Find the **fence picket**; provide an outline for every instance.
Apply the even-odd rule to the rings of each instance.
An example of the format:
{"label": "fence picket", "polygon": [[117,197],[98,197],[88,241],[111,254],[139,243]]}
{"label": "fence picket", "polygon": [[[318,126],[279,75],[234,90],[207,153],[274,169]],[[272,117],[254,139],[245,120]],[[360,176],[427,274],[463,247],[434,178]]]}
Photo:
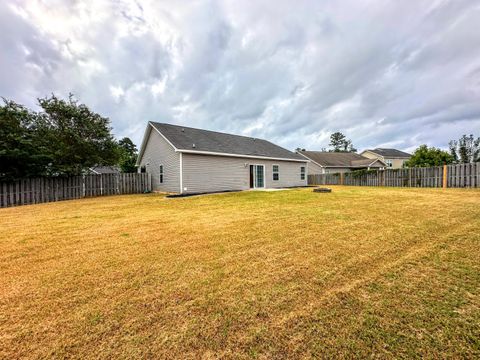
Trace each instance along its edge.
{"label": "fence picket", "polygon": [[[443,187],[443,176],[444,178],[443,166],[436,166],[438,167],[424,168],[392,169],[378,170],[374,172],[369,172],[361,174],[356,174],[352,172],[342,174],[344,185],[361,186],[413,187],[430,187],[439,188]],[[470,188],[480,188],[480,163],[472,163],[468,164],[463,164],[447,165],[446,179],[447,187]],[[312,174],[308,175],[308,185],[339,185],[341,177],[339,173],[333,173],[329,174]]]}
{"label": "fence picket", "polygon": [[86,175],[61,178],[36,178],[22,179],[12,182],[0,182],[0,208],[19,205],[42,203],[96,196],[102,196],[118,194],[126,194],[141,193],[152,190],[151,174],[143,173],[123,173],[119,174]]}

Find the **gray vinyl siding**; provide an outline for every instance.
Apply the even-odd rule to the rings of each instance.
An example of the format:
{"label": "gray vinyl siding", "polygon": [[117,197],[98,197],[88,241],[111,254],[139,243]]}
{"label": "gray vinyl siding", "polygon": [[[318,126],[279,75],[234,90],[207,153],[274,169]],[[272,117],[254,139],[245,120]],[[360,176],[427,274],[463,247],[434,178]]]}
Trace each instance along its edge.
{"label": "gray vinyl siding", "polygon": [[324,173],[324,169],[320,166],[315,163],[311,162],[309,162],[308,165],[308,173],[309,175],[314,174],[320,174]]}
{"label": "gray vinyl siding", "polygon": [[[154,191],[173,192],[178,193],[180,190],[180,154],[175,152],[173,148],[157,131],[152,129],[146,143],[145,150],[141,159],[139,169],[148,163],[145,170],[152,175],[152,188]],[[164,169],[163,184],[160,183],[160,165],[163,165]]]}
{"label": "gray vinyl siding", "polygon": [[[265,165],[265,182],[266,188],[274,188],[303,186],[307,185],[306,175],[304,180],[300,180],[300,167],[303,166],[307,167],[307,163],[287,161],[279,161],[208,155],[190,154],[184,153],[182,161],[183,167],[183,183],[184,193],[192,193],[222,191],[233,190],[246,190],[250,188],[250,169],[249,165]],[[273,165],[279,165],[279,180],[274,182],[273,178]]]}
{"label": "gray vinyl siding", "polygon": [[[266,187],[269,188],[295,187],[298,186],[307,186],[307,181],[308,167],[307,162],[301,162],[279,161],[269,160],[264,162],[266,166]],[[279,180],[274,182],[273,178],[273,165],[279,165]],[[301,181],[300,173],[301,173],[300,169],[302,166],[305,167],[305,179]],[[258,161],[257,164],[262,164],[262,161]]]}

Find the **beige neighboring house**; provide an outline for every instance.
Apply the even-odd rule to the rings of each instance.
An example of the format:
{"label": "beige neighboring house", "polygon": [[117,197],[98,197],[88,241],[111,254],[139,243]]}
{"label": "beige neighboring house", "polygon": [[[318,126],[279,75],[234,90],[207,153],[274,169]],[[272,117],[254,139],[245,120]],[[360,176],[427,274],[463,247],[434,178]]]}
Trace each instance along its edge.
{"label": "beige neighboring house", "polygon": [[371,150],[365,150],[360,154],[363,156],[372,159],[378,159],[382,161],[387,164],[387,168],[396,169],[402,168],[404,164],[411,156],[411,154],[395,149],[379,148]]}
{"label": "beige neighboring house", "polygon": [[150,173],[152,177],[153,190],[172,193],[189,194],[255,189],[295,187],[307,185],[307,160],[299,155],[265,140],[163,123],[149,122],[146,130],[137,161],[138,171]]}
{"label": "beige neighboring house", "polygon": [[308,174],[318,174],[341,173],[365,169],[383,169],[387,166],[384,162],[378,159],[370,159],[355,153],[341,152],[303,151],[296,151],[309,161],[308,168]]}

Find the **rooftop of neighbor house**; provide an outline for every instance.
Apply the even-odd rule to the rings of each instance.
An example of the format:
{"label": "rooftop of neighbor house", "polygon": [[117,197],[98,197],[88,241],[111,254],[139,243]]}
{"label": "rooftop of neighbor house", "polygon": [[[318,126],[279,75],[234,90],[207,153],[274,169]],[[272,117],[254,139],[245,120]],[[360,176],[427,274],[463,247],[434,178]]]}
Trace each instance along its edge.
{"label": "rooftop of neighbor house", "polygon": [[395,149],[387,148],[376,148],[374,149],[368,149],[366,150],[384,157],[391,158],[410,158],[411,154]]}
{"label": "rooftop of neighbor house", "polygon": [[377,161],[376,159],[369,159],[363,156],[356,153],[346,152],[332,152],[310,151],[303,151],[302,149],[299,153],[318,164],[325,167],[367,167]]}
{"label": "rooftop of neighbor house", "polygon": [[95,166],[89,169],[92,173],[97,174],[117,174],[121,172],[120,168],[116,166]]}
{"label": "rooftop of neighbor house", "polygon": [[288,159],[289,160],[305,160],[302,156],[263,139],[225,133],[182,126],[164,123],[150,122],[150,124],[164,136],[174,147],[180,151],[191,151],[229,154],[253,156]]}

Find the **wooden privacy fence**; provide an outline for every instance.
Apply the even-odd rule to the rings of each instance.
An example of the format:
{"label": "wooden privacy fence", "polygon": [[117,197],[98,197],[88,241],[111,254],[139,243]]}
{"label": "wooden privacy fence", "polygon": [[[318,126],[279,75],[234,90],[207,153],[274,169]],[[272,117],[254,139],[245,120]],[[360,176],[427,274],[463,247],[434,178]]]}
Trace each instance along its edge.
{"label": "wooden privacy fence", "polygon": [[0,208],[11,206],[41,203],[97,196],[121,194],[130,194],[141,193],[151,191],[152,187],[151,178],[150,174],[144,173],[123,173],[119,174],[112,174],[90,175],[67,177],[36,178],[22,179],[17,181],[0,183]]}
{"label": "wooden privacy fence", "polygon": [[342,185],[365,186],[415,187],[431,187],[474,188],[480,188],[480,163],[459,164],[425,168],[412,168],[362,171],[342,173],[308,175],[308,185]]}

